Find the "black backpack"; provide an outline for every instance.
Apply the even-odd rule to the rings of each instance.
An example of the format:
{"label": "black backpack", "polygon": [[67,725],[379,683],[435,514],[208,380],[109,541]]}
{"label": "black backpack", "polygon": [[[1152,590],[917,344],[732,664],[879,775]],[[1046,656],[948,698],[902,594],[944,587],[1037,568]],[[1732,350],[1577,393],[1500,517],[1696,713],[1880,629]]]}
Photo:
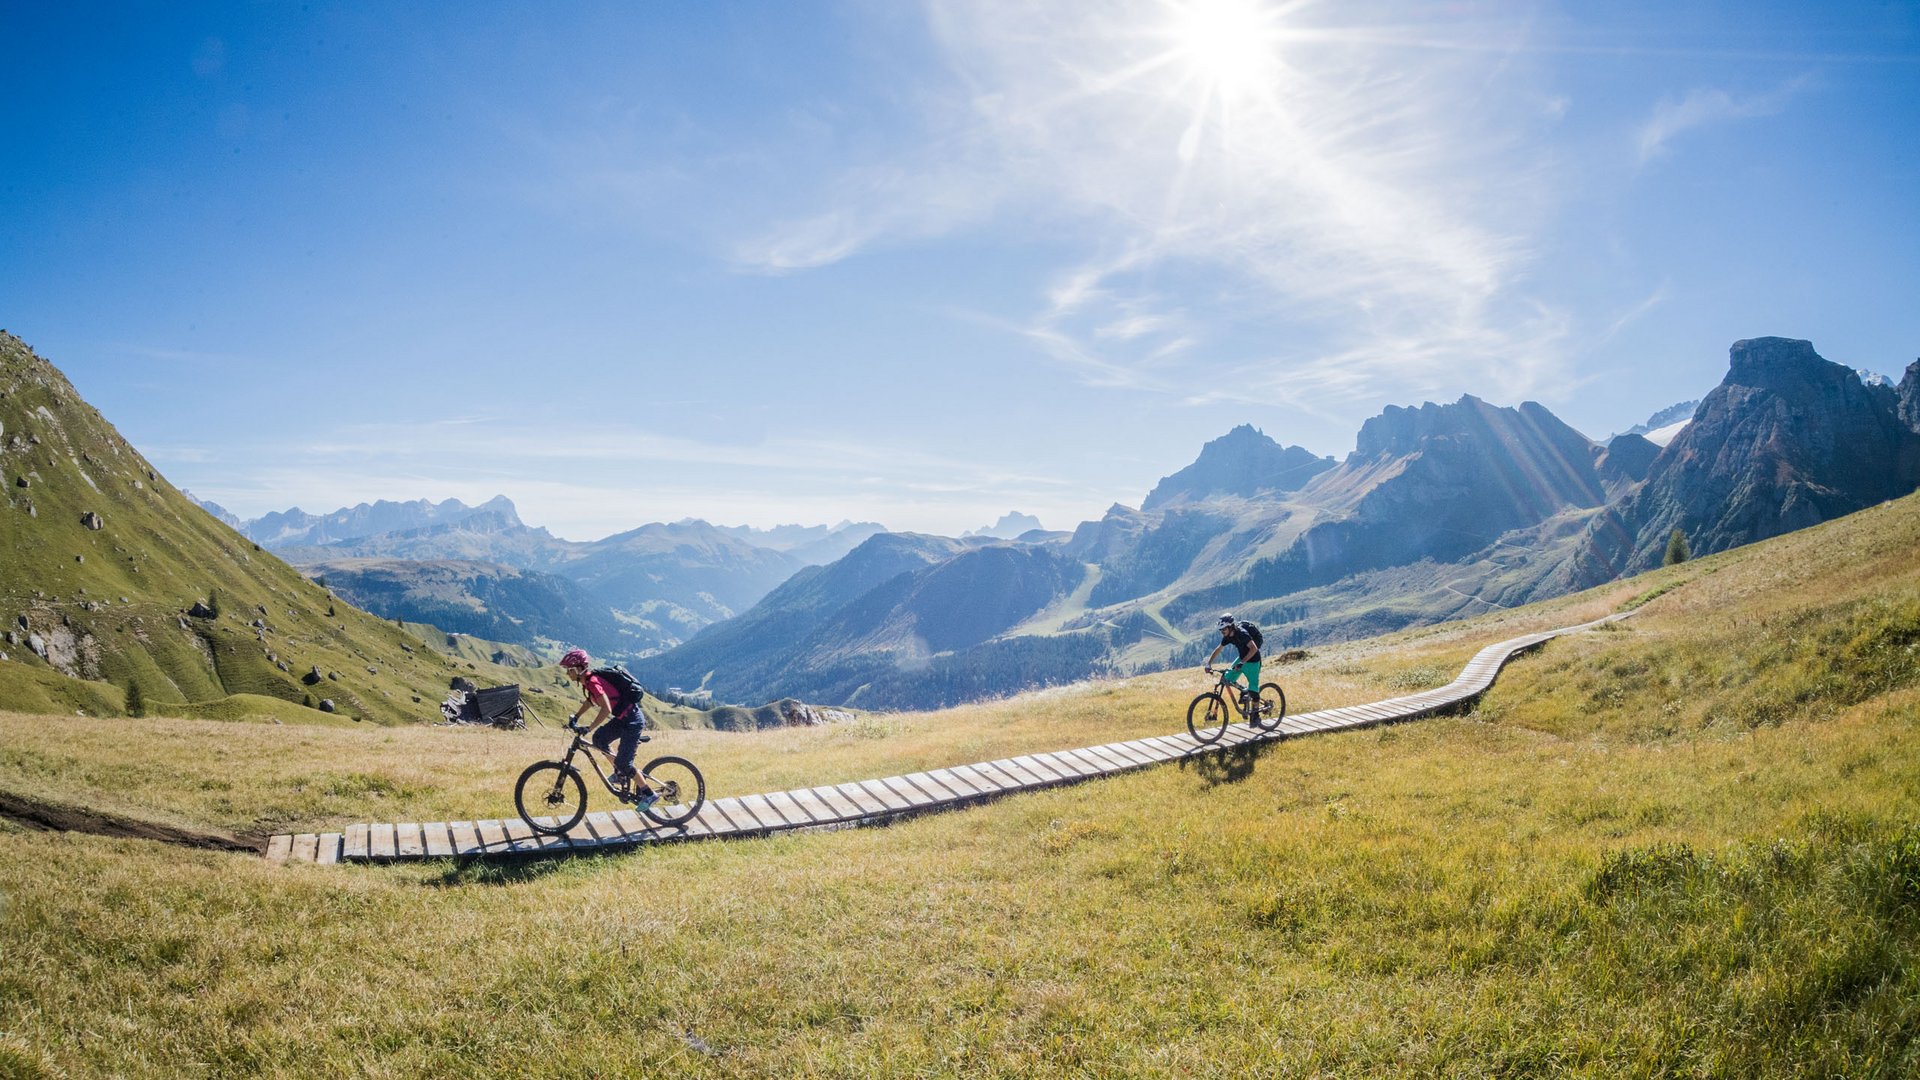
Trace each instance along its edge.
{"label": "black backpack", "polygon": [[1263,649],[1263,638],[1260,629],[1250,621],[1240,620],[1237,625],[1239,630],[1252,641],[1256,649]]}
{"label": "black backpack", "polygon": [[622,667],[608,667],[593,670],[592,674],[601,678],[614,688],[618,699],[612,703],[616,717],[641,704],[644,691],[635,678]]}

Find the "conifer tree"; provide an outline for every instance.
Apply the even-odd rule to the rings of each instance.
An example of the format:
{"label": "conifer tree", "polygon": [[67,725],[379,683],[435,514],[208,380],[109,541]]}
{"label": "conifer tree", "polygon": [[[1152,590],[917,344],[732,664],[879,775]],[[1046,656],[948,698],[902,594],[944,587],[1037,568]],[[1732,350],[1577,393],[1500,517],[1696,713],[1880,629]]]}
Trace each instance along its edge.
{"label": "conifer tree", "polygon": [[1690,549],[1684,532],[1678,528],[1674,528],[1671,533],[1663,559],[1663,565],[1670,566],[1685,562],[1690,558]]}
{"label": "conifer tree", "polygon": [[143,717],[146,713],[143,692],[137,680],[129,682],[125,694],[125,707],[128,717]]}

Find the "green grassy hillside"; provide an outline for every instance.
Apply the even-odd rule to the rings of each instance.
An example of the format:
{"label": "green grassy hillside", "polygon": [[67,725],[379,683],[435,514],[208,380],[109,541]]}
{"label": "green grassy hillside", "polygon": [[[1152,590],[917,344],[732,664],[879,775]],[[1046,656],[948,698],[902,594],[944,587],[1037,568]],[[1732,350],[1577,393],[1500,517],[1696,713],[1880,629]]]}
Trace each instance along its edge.
{"label": "green grassy hillside", "polygon": [[127,695],[135,686],[148,709],[202,705],[238,694],[277,699],[298,707],[332,700],[341,714],[385,724],[432,717],[455,668],[487,684],[515,681],[508,670],[486,663],[452,661],[428,650],[404,630],[333,599],[327,591],[220,523],[167,483],[72,387],[56,369],[11,335],[0,333],[0,546],[0,614],[7,636],[0,645],[0,708],[110,716],[127,711]]}
{"label": "green grassy hillside", "polygon": [[[1476,711],[1460,716],[1298,741],[870,829],[659,849],[623,856],[505,866],[273,867],[256,858],[0,825],[0,1075],[121,1075],[1256,1076],[1279,1075],[1908,1077],[1920,1066],[1920,541],[1920,501],[1911,500],[1545,605],[1324,650],[1279,671],[1300,710],[1360,701],[1445,682],[1480,644],[1636,605],[1637,617],[1515,661]],[[517,766],[554,748],[553,732],[324,728],[0,715],[0,789],[211,828],[503,814]],[[1202,677],[1188,672],[1064,688],[988,705],[769,733],[669,732],[653,746],[696,757],[719,795],[868,776],[1173,729]]]}

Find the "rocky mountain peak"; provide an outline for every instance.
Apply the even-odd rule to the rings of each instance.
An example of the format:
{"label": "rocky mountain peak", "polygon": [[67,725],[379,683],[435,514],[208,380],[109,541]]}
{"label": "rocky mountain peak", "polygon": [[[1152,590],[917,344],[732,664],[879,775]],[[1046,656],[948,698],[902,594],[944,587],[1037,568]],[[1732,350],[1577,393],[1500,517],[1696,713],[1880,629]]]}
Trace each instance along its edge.
{"label": "rocky mountain peak", "polygon": [[1335,466],[1332,457],[1321,458],[1298,446],[1283,446],[1252,425],[1243,424],[1204,445],[1195,463],[1161,480],[1142,503],[1142,510],[1151,511],[1174,503],[1198,501],[1221,495],[1251,497],[1260,494],[1296,491],[1314,476]]}
{"label": "rocky mountain peak", "polygon": [[1733,344],[1727,378],[1704,399],[1694,419],[1652,463],[1644,487],[1619,508],[1620,540],[1597,535],[1595,550],[1608,574],[1656,565],[1671,529],[1684,531],[1695,555],[1718,551],[1802,528],[1905,494],[1920,486],[1920,436],[1898,413],[1903,401],[1893,389],[1865,384],[1854,369],[1822,359],[1807,340],[1760,337]]}
{"label": "rocky mountain peak", "polygon": [[1763,337],[1738,341],[1730,347],[1730,369],[1724,383],[1758,388],[1789,389],[1805,385],[1809,381],[1860,380],[1853,370],[1826,360],[1817,353],[1810,341],[1776,337]]}

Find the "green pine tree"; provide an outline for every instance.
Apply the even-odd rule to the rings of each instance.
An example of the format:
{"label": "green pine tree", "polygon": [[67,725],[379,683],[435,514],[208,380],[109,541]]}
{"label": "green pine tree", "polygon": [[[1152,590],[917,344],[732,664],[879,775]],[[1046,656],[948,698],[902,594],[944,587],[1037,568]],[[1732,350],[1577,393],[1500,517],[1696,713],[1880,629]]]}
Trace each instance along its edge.
{"label": "green pine tree", "polygon": [[221,607],[220,596],[217,590],[210,589],[208,596],[207,607],[211,611],[214,618],[218,618],[221,611]]}
{"label": "green pine tree", "polygon": [[126,700],[125,705],[126,712],[129,717],[142,717],[146,715],[146,710],[143,692],[138,681],[130,681],[126,689],[125,696]]}
{"label": "green pine tree", "polygon": [[1663,565],[1670,566],[1685,562],[1690,558],[1690,549],[1684,532],[1678,528],[1674,528],[1670,535],[1663,559]]}

